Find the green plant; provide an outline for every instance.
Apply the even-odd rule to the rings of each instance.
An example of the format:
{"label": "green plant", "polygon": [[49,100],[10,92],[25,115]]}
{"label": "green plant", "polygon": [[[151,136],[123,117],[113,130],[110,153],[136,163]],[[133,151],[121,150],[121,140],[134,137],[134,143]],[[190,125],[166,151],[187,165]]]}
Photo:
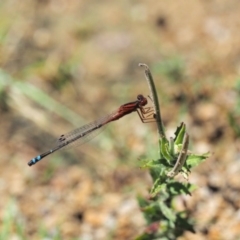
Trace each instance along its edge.
{"label": "green plant", "polygon": [[154,104],[156,122],[157,122],[159,138],[159,159],[141,161],[141,167],[149,169],[153,181],[153,185],[150,191],[150,196],[146,198],[139,196],[138,201],[147,223],[147,227],[144,233],[136,238],[136,240],[151,240],[156,239],[167,240],[176,239],[184,234],[185,231],[189,231],[194,232],[194,222],[187,211],[178,211],[174,206],[174,200],[178,197],[183,194],[191,195],[191,193],[196,187],[188,182],[184,183],[175,180],[174,177],[180,173],[182,173],[186,179],[191,170],[191,169],[199,164],[208,157],[208,153],[200,155],[193,154],[188,150],[189,140],[189,136],[186,131],[186,126],[183,122],[176,130],[174,138],[167,139],[165,133],[161,117],[157,94],[152,76],[148,66],[144,64],[139,65],[145,67],[145,75],[151,91]]}

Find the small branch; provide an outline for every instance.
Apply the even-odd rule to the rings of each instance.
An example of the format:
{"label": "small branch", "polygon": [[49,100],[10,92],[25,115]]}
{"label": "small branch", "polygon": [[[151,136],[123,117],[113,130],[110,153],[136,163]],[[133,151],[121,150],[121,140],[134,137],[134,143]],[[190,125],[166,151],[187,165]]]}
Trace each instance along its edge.
{"label": "small branch", "polygon": [[151,93],[151,96],[153,100],[154,108],[156,116],[156,121],[158,129],[158,133],[161,139],[162,138],[166,138],[163,123],[161,117],[160,106],[158,101],[158,97],[154,82],[152,75],[149,68],[146,64],[140,63],[139,64],[140,67],[145,67],[145,76],[148,83],[149,88]]}
{"label": "small branch", "polygon": [[184,136],[182,148],[177,160],[172,170],[167,173],[167,176],[172,178],[176,176],[179,172],[183,166],[186,160],[188,151],[189,140],[189,136],[186,132],[184,135]]}

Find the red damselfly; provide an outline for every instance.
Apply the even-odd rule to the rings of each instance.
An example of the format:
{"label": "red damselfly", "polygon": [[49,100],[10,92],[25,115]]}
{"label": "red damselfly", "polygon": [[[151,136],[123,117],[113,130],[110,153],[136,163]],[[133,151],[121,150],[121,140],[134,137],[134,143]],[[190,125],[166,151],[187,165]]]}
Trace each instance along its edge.
{"label": "red damselfly", "polygon": [[112,121],[116,121],[124,116],[133,112],[137,112],[142,122],[145,123],[155,121],[154,116],[155,116],[152,107],[144,107],[148,103],[147,99],[143,95],[139,94],[136,101],[130,102],[122,105],[114,112],[91,123],[85,125],[66,134],[61,135],[58,139],[54,147],[46,152],[39,155],[28,162],[28,165],[31,166],[35,164],[47,156],[67,146],[73,145],[73,144],[78,142],[83,143],[89,140],[95,136],[97,131],[96,131]]}

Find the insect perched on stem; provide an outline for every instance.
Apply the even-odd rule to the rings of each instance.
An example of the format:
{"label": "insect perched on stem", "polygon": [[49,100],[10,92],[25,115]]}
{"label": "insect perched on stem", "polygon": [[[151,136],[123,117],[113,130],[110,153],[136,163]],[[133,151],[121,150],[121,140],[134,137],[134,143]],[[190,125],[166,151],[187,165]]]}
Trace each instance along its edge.
{"label": "insect perched on stem", "polygon": [[73,145],[75,143],[81,144],[89,140],[98,134],[96,130],[101,128],[110,122],[115,121],[133,112],[137,112],[142,122],[146,123],[155,121],[154,113],[152,107],[144,107],[148,103],[147,99],[143,95],[139,94],[136,101],[130,102],[122,105],[114,112],[91,123],[85,125],[68,133],[61,135],[58,139],[55,146],[51,149],[37,156],[29,161],[27,165],[31,166],[35,164],[47,156],[67,146]]}

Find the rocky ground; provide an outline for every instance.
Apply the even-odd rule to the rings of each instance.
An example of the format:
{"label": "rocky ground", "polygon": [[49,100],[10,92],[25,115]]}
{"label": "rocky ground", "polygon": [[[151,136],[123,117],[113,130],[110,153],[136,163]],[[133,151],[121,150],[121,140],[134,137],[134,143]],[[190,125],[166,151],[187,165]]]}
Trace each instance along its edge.
{"label": "rocky ground", "polygon": [[239,157],[240,85],[240,34],[239,1],[152,1],[101,1],[53,0],[23,1],[9,0],[0,2],[0,67],[0,114],[1,118],[0,137],[1,154],[0,159],[0,229],[1,239],[82,239],[86,240],[117,239],[131,239],[143,231],[145,223],[136,200],[137,194],[146,195],[151,182],[148,173],[138,168],[138,158],[157,158],[157,136],[155,124],[142,124],[135,113],[109,125],[107,129],[92,141],[76,148],[51,155],[35,166],[28,167],[27,162],[36,155],[47,150],[59,135],[110,112],[122,104],[136,99],[137,94],[149,95],[142,68],[138,68],[138,63],[143,62],[149,65],[157,85],[164,123],[168,134],[172,136],[175,128],[182,120],[186,123],[190,137],[192,151],[200,153],[211,151],[211,157],[199,166],[189,177],[189,181],[196,184],[198,188],[191,197],[184,197],[187,206],[196,220],[196,234],[186,233],[182,239],[200,240],[204,239],[217,240],[224,239],[233,240],[240,239],[239,184],[240,161]]}

